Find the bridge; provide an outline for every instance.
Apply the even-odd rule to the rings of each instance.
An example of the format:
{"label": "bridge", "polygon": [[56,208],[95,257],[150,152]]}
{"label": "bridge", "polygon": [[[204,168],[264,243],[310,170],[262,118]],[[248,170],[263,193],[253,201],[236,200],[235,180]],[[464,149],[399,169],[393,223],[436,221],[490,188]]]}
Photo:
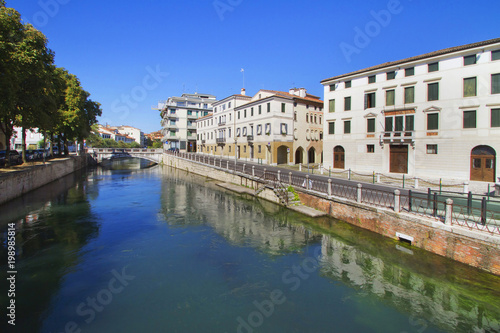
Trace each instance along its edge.
{"label": "bridge", "polygon": [[87,148],[87,153],[93,157],[98,163],[108,160],[128,158],[139,158],[148,160],[157,163],[161,163],[163,160],[163,149],[151,149],[133,148],[129,149],[113,148]]}

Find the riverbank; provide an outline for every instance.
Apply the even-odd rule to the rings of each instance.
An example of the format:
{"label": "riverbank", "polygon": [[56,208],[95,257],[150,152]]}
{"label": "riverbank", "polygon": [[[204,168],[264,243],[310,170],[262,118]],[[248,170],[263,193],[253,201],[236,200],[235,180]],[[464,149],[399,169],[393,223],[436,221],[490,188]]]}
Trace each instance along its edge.
{"label": "riverbank", "polygon": [[90,164],[90,156],[86,155],[72,156],[51,160],[43,164],[28,165],[21,168],[10,169],[9,172],[4,172],[0,173],[0,204],[7,202],[40,187],[67,175],[85,167]]}
{"label": "riverbank", "polygon": [[[411,214],[384,207],[376,207],[372,205],[331,195],[323,195],[309,189],[294,186],[300,198],[302,204],[321,211],[335,218],[393,239],[405,242],[422,249],[489,272],[496,275],[500,275],[500,236],[486,232],[473,230],[459,225],[451,225],[436,218],[415,214]],[[249,176],[230,170],[215,166],[208,165],[169,154],[164,154],[164,164],[184,170],[225,182],[256,189],[260,183]],[[278,199],[271,198],[269,191],[265,196],[259,196],[278,204]]]}

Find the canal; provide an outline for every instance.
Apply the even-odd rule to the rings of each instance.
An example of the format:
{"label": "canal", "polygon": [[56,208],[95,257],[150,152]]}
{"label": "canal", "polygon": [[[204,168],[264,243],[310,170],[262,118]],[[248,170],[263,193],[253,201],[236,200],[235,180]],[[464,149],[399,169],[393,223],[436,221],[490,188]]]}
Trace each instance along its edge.
{"label": "canal", "polygon": [[[500,278],[330,218],[312,219],[262,200],[232,193],[217,186],[215,181],[167,167],[152,166],[144,161],[132,159],[70,175],[0,207],[1,252],[0,279],[0,306],[4,309],[15,299],[15,328],[8,323],[3,309],[0,332],[320,332],[500,332]],[[16,266],[15,297],[8,296],[7,229],[13,222],[16,230]]]}

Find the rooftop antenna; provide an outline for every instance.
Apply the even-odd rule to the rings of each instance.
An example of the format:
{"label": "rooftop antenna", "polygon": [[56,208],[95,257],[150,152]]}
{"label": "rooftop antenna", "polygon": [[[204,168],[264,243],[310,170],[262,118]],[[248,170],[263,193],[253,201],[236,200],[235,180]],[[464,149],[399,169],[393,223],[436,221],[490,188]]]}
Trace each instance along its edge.
{"label": "rooftop antenna", "polygon": [[243,78],[243,85],[242,87],[244,90],[245,86],[245,81],[244,70],[242,67],[241,70],[240,70],[242,74]]}

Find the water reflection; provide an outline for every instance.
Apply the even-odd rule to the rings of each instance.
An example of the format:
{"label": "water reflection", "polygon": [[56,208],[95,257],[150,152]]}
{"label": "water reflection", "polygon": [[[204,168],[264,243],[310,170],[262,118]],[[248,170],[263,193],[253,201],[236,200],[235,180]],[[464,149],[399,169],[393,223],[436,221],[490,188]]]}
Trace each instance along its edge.
{"label": "water reflection", "polygon": [[359,308],[360,312],[366,312],[366,324],[370,328],[370,315],[375,305],[369,300],[376,299],[409,316],[411,331],[423,332],[432,326],[451,332],[500,332],[500,278],[414,248],[409,248],[375,234],[329,218],[310,219],[267,202],[235,195],[217,187],[212,181],[167,167],[164,175],[169,181],[163,183],[162,196],[162,212],[165,222],[175,226],[198,225],[208,225],[234,245],[255,247],[271,256],[281,256],[294,252],[304,252],[307,245],[318,243],[321,247],[319,274],[323,277],[343,284],[358,291],[356,296],[361,306],[368,303],[370,308]]}

